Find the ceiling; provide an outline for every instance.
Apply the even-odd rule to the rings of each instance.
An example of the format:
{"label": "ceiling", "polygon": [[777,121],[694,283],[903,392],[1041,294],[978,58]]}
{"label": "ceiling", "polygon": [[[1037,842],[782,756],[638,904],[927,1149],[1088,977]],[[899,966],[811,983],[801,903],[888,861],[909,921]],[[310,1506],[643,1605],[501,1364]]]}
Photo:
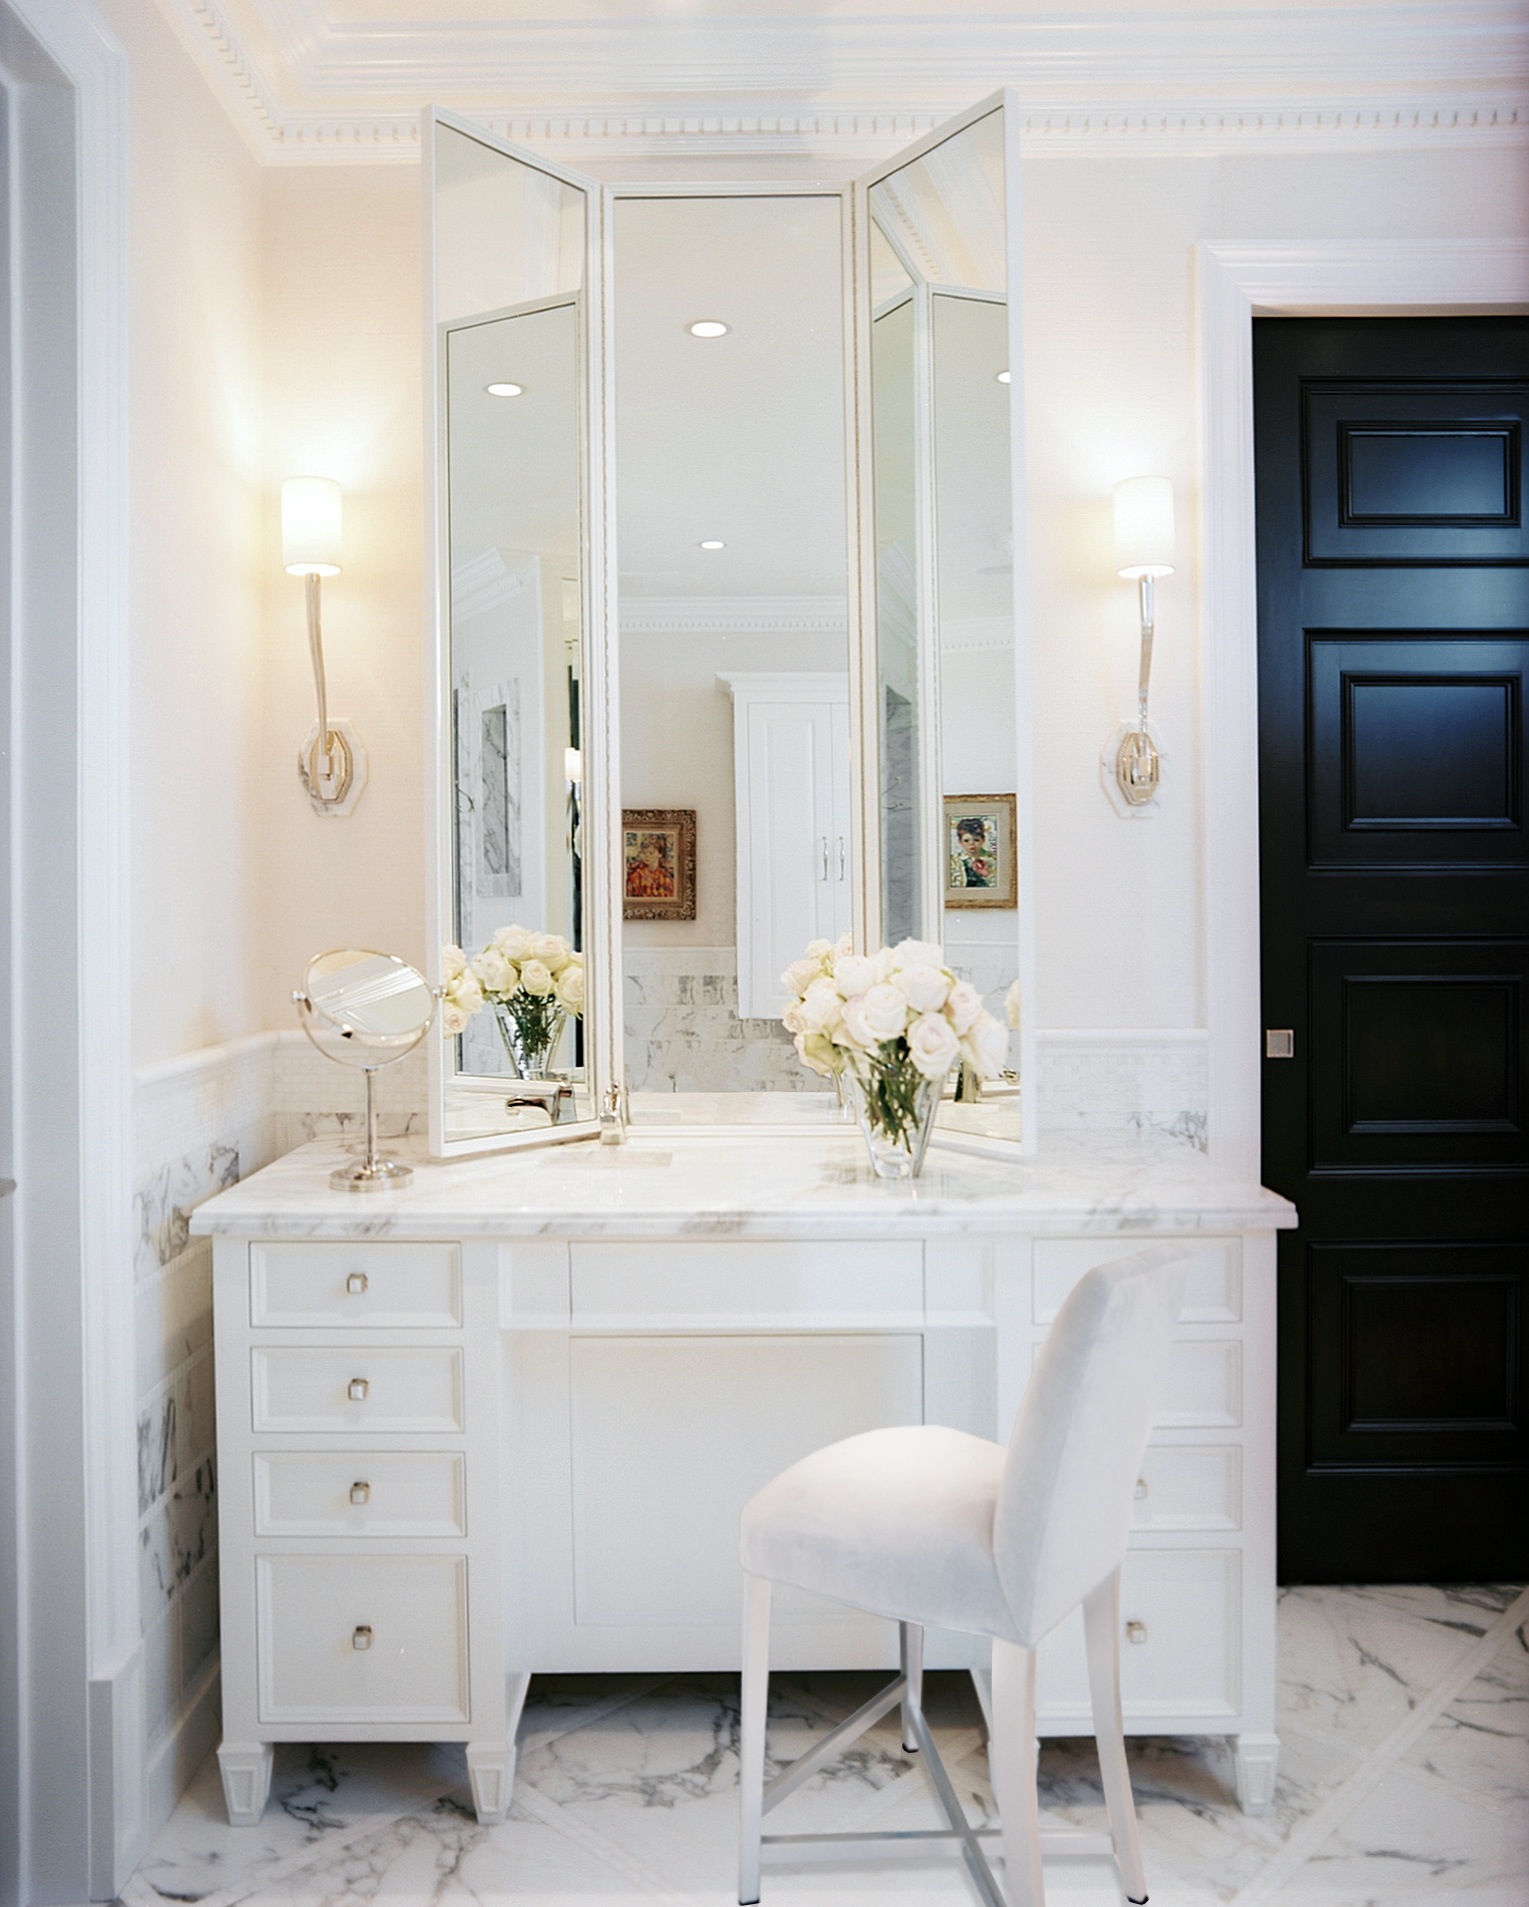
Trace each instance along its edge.
{"label": "ceiling", "polygon": [[1519,0],[1207,0],[1167,8],[1135,0],[649,0],[158,0],[259,155],[270,162],[415,158],[420,105],[451,105],[512,136],[588,156],[842,153],[848,163],[890,149],[1005,82],[1019,88],[1032,136],[1232,145],[1268,138],[1307,143],[1364,136],[1518,141],[1529,128],[1529,14]]}

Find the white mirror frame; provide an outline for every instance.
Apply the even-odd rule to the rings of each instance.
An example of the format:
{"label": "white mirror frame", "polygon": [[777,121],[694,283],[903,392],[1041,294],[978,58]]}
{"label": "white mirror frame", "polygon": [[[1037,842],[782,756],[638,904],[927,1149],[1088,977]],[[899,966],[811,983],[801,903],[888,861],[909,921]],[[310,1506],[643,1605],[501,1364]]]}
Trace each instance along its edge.
{"label": "white mirror frame", "polygon": [[[614,466],[614,365],[609,345],[614,205],[618,199],[817,197],[841,201],[849,554],[846,581],[851,685],[853,934],[861,948],[880,938],[880,814],[867,791],[879,789],[879,672],[875,616],[875,554],[870,489],[870,190],[876,183],[1003,107],[1013,516],[1017,806],[1020,1140],[934,1130],[933,1144],[1010,1159],[1037,1149],[1034,1006],[1034,789],[1020,280],[1019,125],[1016,94],[1004,88],[852,183],[635,181],[603,186],[442,109],[426,108],[422,116],[426,452],[427,589],[426,706],[427,917],[435,961],[451,920],[452,812],[444,778],[451,763],[449,573],[445,544],[443,334],[436,311],[434,130],[441,125],[584,192],[588,209],[582,338],[584,417],[582,581],[585,955],[588,984],[584,1048],[595,1117],[517,1134],[448,1140],[443,1129],[447,1073],[440,1039],[430,1052],[429,1141],[432,1157],[447,1158],[623,1134],[626,1128],[621,869],[616,847],[621,823]],[[762,1129],[743,1120],[642,1125],[643,1136]],[[940,813],[938,749],[921,753],[926,815]],[[769,1125],[773,1133],[821,1133],[833,1127],[807,1121]],[[943,940],[935,887],[931,881],[932,939]]]}
{"label": "white mirror frame", "polygon": [[[1038,1141],[1035,1011],[1034,848],[1034,736],[1025,436],[1020,119],[1017,93],[1005,87],[858,178],[853,187],[856,294],[850,307],[854,329],[858,438],[855,455],[860,575],[858,595],[862,610],[858,650],[857,739],[862,778],[868,786],[880,787],[880,669],[876,607],[877,566],[871,491],[872,453],[871,350],[872,298],[870,193],[876,185],[996,111],[1003,113],[1007,327],[1008,331],[1016,759],[1015,764],[1017,889],[1016,956],[1022,1019],[1018,1035],[1020,1134],[1018,1141],[933,1128],[932,1145],[1010,1159],[1036,1152]],[[925,884],[923,936],[943,946],[945,940],[940,881],[943,786],[939,746],[938,667],[921,643],[919,654],[921,709],[919,765],[923,841],[929,876]],[[872,814],[873,839],[867,843],[868,924],[877,933],[881,916],[879,815]],[[925,444],[933,440],[928,378],[919,380],[919,431]],[[932,581],[926,564],[921,580],[921,626],[932,627]]]}
{"label": "white mirror frame", "polygon": [[429,1059],[428,1130],[431,1156],[448,1158],[593,1138],[617,1114],[621,1052],[620,990],[610,980],[619,970],[619,904],[612,836],[588,819],[606,814],[616,793],[615,661],[610,637],[612,604],[606,560],[608,538],[589,531],[614,516],[609,497],[609,377],[605,349],[608,200],[599,184],[495,137],[471,121],[430,106],[421,117],[425,404],[425,497],[428,540],[424,704],[427,713],[425,760],[427,930],[432,937],[428,964],[437,967],[440,947],[453,938],[452,875],[454,804],[446,793],[452,760],[451,719],[450,564],[447,544],[445,338],[436,298],[436,127],[444,127],[582,192],[586,208],[584,288],[580,298],[581,564],[582,681],[581,740],[586,805],[583,852],[584,946],[586,973],[595,977],[586,997],[584,1050],[592,1117],[520,1132],[448,1140],[445,1130],[445,1102],[449,1078],[442,1038],[432,1040]]}

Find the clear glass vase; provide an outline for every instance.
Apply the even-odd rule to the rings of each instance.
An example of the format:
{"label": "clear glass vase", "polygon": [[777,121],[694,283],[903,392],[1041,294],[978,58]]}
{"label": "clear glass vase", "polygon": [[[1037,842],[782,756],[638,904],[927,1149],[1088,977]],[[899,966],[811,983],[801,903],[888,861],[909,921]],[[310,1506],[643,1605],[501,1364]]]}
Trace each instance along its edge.
{"label": "clear glass vase", "polygon": [[883,1179],[904,1180],[916,1178],[922,1169],[944,1081],[926,1078],[907,1059],[897,1062],[872,1061],[846,1075],[874,1173]]}
{"label": "clear glass vase", "polygon": [[549,1066],[567,1018],[566,1010],[548,996],[527,996],[523,1005],[519,998],[512,1002],[493,1002],[493,1011],[514,1077],[525,1081],[549,1078]]}

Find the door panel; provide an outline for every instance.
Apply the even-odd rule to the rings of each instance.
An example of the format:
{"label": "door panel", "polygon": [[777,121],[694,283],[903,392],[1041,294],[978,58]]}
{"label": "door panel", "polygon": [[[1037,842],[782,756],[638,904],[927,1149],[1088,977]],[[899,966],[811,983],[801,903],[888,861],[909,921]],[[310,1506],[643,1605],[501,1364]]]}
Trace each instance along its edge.
{"label": "door panel", "polygon": [[1529,1182],[1529,864],[1523,686],[1529,659],[1529,528],[1524,515],[1529,322],[1522,319],[1256,320],[1254,345],[1260,626],[1261,860],[1265,1026],[1294,1030],[1294,1058],[1265,1060],[1264,1178],[1296,1202],[1302,1225],[1280,1243],[1280,1562],[1285,1581],[1507,1578],[1529,1571],[1529,1435],[1524,1422]]}

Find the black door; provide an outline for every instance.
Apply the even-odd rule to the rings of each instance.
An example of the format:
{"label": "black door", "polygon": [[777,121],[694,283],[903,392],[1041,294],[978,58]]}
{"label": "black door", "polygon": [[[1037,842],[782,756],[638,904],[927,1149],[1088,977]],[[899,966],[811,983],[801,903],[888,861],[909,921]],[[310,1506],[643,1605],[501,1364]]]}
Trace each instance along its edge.
{"label": "black door", "polygon": [[1529,1571],[1529,1444],[1524,1387],[1529,1368],[1529,892],[1524,695],[1529,659],[1529,526],[1525,517],[1529,319],[1257,319],[1254,340],[1259,617],[1264,1178],[1298,1205],[1301,1229],[1280,1240],[1280,1568],[1283,1581],[1523,1579]]}

